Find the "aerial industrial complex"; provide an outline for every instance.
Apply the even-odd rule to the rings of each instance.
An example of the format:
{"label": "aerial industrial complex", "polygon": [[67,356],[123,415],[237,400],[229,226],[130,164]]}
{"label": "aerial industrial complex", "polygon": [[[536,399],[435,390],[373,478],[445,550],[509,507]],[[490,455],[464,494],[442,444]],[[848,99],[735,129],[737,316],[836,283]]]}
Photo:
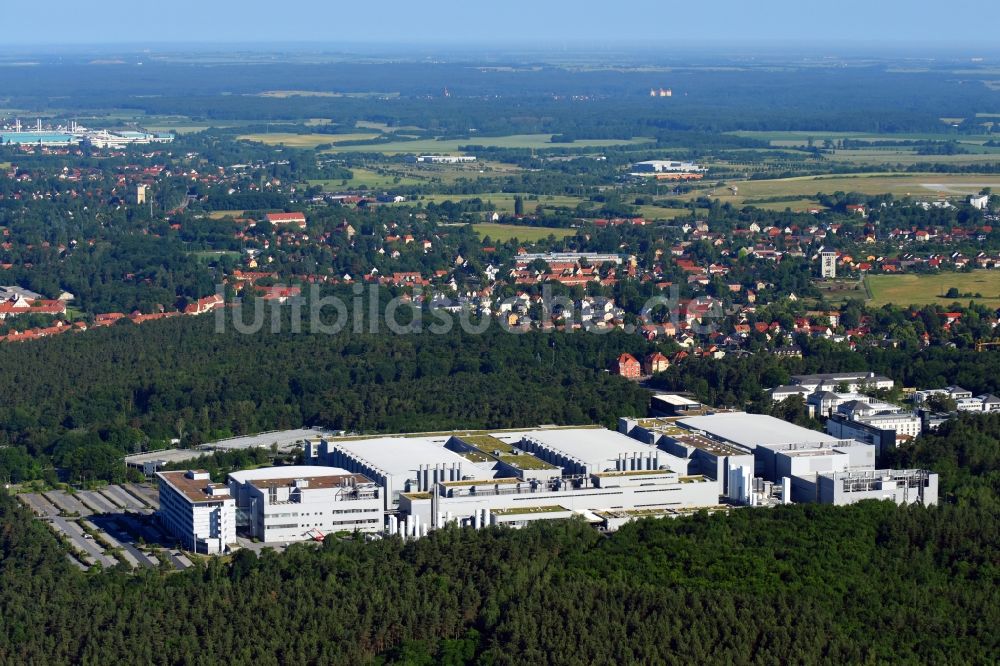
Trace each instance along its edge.
{"label": "aerial industrial complex", "polygon": [[892,470],[876,468],[876,444],[806,429],[769,416],[709,409],[690,399],[665,394],[654,399],[664,415],[645,419],[620,419],[618,429],[546,426],[522,430],[474,431],[367,437],[314,434],[301,441],[305,465],[265,468],[231,473],[227,485],[212,483],[204,471],[159,471],[162,523],[186,549],[204,553],[224,553],[241,536],[267,543],[321,540],[329,533],[355,532],[416,538],[450,524],[479,528],[491,525],[522,526],[533,521],[577,517],[609,532],[637,518],[678,516],[694,511],[812,502],[840,505],[870,499],[930,505],[937,503],[937,475],[927,470]]}
{"label": "aerial industrial complex", "polygon": [[74,122],[67,126],[57,126],[53,128],[45,128],[39,119],[34,129],[24,129],[18,119],[12,126],[0,128],[0,144],[7,145],[46,146],[52,147],[81,145],[85,144],[98,148],[118,148],[134,144],[139,145],[171,142],[174,138],[173,134],[128,130],[89,129]]}

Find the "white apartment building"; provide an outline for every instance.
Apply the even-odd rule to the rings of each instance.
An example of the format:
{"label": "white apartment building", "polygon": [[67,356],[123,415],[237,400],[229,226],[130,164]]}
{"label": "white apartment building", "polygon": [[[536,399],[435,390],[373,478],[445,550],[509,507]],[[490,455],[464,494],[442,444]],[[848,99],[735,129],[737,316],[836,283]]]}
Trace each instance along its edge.
{"label": "white apartment building", "polygon": [[159,480],[160,520],[165,529],[179,540],[182,547],[198,553],[217,554],[225,552],[229,546],[236,543],[235,502],[226,486],[212,483],[208,472],[202,470],[157,472]]}

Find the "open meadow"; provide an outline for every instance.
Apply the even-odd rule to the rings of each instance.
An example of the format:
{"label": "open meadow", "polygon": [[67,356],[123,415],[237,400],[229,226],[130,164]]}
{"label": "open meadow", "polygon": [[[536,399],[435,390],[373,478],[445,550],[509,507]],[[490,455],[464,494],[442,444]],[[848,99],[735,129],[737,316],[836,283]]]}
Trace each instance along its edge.
{"label": "open meadow", "polygon": [[498,242],[504,242],[514,239],[524,242],[535,242],[553,235],[557,238],[564,238],[575,234],[577,230],[566,228],[556,228],[490,223],[477,223],[472,226],[481,238],[488,238]]}

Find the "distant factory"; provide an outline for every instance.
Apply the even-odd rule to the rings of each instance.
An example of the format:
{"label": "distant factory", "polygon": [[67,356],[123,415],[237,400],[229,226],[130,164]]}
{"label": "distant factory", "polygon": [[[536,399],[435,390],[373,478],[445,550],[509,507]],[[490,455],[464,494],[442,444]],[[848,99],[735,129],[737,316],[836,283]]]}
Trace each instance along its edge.
{"label": "distant factory", "polygon": [[688,161],[666,160],[647,160],[632,165],[629,175],[640,177],[653,177],[664,180],[697,180],[702,178],[707,169],[698,164]]}
{"label": "distant factory", "polygon": [[39,119],[33,129],[25,129],[17,119],[14,124],[0,128],[0,144],[7,145],[66,147],[86,144],[98,148],[119,148],[131,145],[141,145],[172,142],[174,138],[173,134],[139,131],[113,130],[102,129],[94,130],[78,125],[75,121],[66,126],[45,127]]}

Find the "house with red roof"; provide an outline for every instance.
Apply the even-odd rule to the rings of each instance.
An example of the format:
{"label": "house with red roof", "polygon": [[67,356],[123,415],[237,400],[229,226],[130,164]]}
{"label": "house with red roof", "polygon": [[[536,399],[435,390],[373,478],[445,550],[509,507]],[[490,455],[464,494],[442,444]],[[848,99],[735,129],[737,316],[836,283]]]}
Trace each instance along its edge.
{"label": "house with red roof", "polygon": [[622,353],[612,364],[611,372],[617,375],[630,379],[638,379],[641,375],[642,368],[638,360],[633,355],[626,353]]}
{"label": "house with red roof", "polygon": [[647,375],[651,375],[660,372],[666,371],[669,367],[670,363],[666,356],[657,351],[646,356],[643,363],[643,370]]}

